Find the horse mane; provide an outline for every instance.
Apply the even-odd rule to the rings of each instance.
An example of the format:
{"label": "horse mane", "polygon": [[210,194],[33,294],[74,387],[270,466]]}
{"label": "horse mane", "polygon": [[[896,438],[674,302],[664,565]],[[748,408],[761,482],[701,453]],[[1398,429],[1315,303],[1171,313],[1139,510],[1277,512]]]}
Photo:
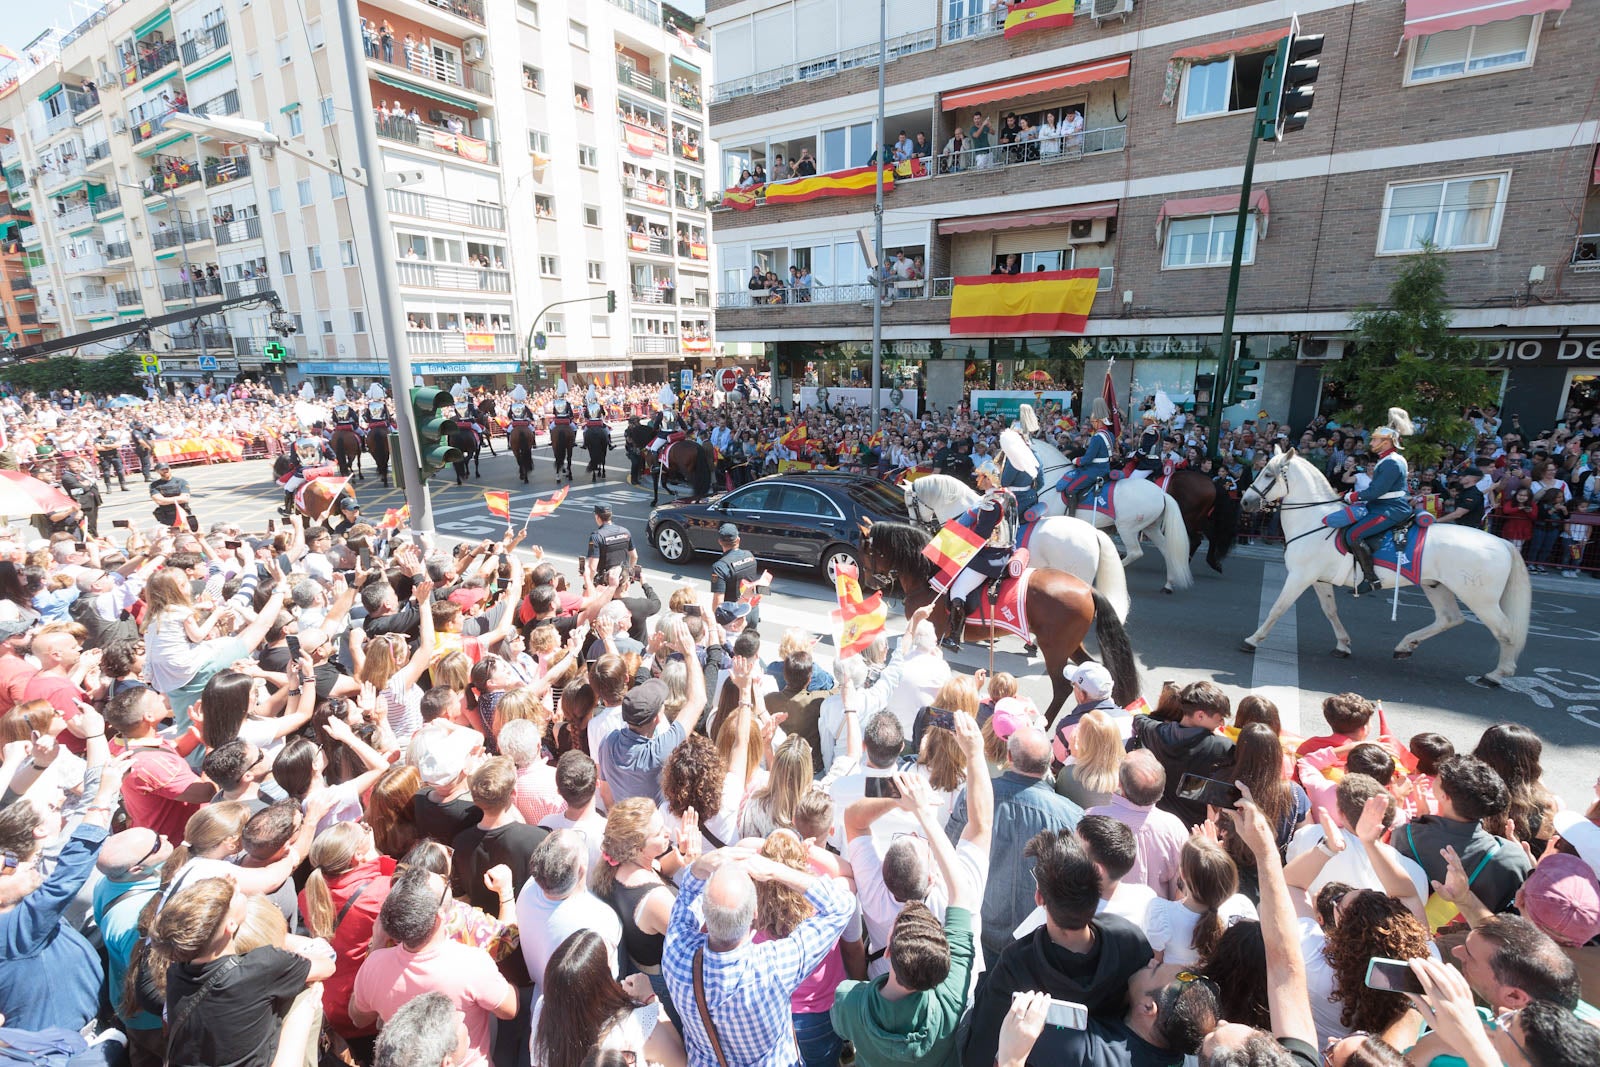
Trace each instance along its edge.
{"label": "horse mane", "polygon": [[978,499],[979,495],[958,479],[949,475],[929,474],[911,483],[914,492],[920,497],[927,497],[926,502],[936,508],[945,504],[958,503],[968,507]]}
{"label": "horse mane", "polygon": [[909,524],[894,522],[877,522],[872,524],[870,536],[874,549],[881,551],[893,568],[910,574],[921,581],[931,577],[934,573],[933,563],[921,553],[930,541],[929,535],[919,528]]}
{"label": "horse mane", "polygon": [[1325,490],[1330,499],[1340,496],[1334,489],[1324,473],[1308,460],[1296,452],[1290,458],[1289,462],[1299,470],[1303,470],[1309,478],[1312,489],[1319,488]]}

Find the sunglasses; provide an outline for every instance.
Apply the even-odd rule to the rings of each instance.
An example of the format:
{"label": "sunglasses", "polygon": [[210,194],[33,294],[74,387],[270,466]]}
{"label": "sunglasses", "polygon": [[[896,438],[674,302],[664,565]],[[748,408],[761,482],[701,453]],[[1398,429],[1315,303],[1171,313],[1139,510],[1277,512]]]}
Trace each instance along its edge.
{"label": "sunglasses", "polygon": [[132,863],[131,868],[139,868],[143,866],[145,862],[155,856],[161,849],[163,842],[160,835],[156,833],[152,847],[133,864]]}

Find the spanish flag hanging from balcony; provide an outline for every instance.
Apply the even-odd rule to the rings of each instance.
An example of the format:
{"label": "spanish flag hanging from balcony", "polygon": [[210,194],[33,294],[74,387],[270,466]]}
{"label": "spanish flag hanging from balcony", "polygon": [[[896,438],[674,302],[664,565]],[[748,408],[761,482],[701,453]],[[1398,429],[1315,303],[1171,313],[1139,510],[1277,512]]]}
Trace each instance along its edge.
{"label": "spanish flag hanging from balcony", "polygon": [[[876,186],[875,167],[868,166],[804,177],[768,185],[764,194],[768,205],[782,203],[799,203],[825,197],[853,196],[874,193]],[[894,182],[894,168],[885,168],[883,182],[885,190],[892,189]]]}
{"label": "spanish flag hanging from balcony", "polygon": [[1004,23],[1004,37],[1010,38],[1029,31],[1070,26],[1073,22],[1076,0],[1023,0],[1010,8]]}
{"label": "spanish flag hanging from balcony", "polygon": [[721,204],[726,207],[740,211],[749,211],[755,207],[758,189],[728,189],[723,192]]}
{"label": "spanish flag hanging from balcony", "polygon": [[980,275],[954,278],[949,331],[953,334],[1002,336],[1030,332],[1084,333],[1100,277],[1096,268],[1013,275]]}

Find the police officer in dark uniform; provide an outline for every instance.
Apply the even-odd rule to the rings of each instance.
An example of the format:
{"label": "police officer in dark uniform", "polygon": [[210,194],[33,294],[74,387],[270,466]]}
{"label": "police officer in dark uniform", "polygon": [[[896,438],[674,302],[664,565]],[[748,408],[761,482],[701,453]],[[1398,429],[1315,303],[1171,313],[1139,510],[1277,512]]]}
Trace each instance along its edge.
{"label": "police officer in dark uniform", "polygon": [[107,493],[111,488],[111,476],[115,475],[123,492],[127,490],[124,467],[120,455],[120,443],[118,435],[103,426],[92,442],[96,452],[100,475],[104,481]]}
{"label": "police officer in dark uniform", "polygon": [[597,528],[590,536],[587,554],[597,581],[602,581],[611,568],[625,566],[631,570],[637,563],[637,552],[632,542],[631,534],[622,526],[612,521],[613,513],[610,507],[602,504],[594,507],[594,517]]}
{"label": "police officer in dark uniform", "polygon": [[87,458],[79,456],[69,460],[61,474],[61,487],[71,497],[82,513],[89,537],[98,537],[98,511],[103,502],[94,473],[90,468]]}
{"label": "police officer in dark uniform", "polygon": [[140,419],[130,422],[130,438],[137,456],[143,480],[148,484],[151,479],[153,454],[152,436],[151,431]]}
{"label": "police officer in dark uniform", "polygon": [[638,485],[643,475],[644,449],[655,439],[655,431],[651,426],[642,422],[638,414],[631,414],[624,434],[625,450],[630,462],[629,484]]}
{"label": "police officer in dark uniform", "polygon": [[[756,587],[760,576],[759,563],[753,554],[739,547],[739,530],[733,523],[723,523],[718,530],[718,541],[723,554],[711,567],[710,587],[713,611],[725,601],[731,603],[739,602]],[[746,621],[747,629],[755,630],[759,625],[759,607],[754,605]]]}
{"label": "police officer in dark uniform", "polygon": [[346,534],[361,521],[360,508],[353,497],[344,493],[340,498],[338,506],[339,518],[332,522],[329,528],[334,535],[342,535]]}

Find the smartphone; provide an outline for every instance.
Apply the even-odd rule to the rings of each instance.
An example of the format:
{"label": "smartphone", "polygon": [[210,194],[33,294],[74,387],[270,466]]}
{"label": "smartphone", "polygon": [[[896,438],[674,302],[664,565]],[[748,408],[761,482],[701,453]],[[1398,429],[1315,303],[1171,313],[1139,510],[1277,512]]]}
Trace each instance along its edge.
{"label": "smartphone", "polygon": [[121,519],[117,519],[112,521],[113,528],[130,529],[131,525],[129,520]]}
{"label": "smartphone", "polygon": [[686,606],[684,610],[684,616],[699,616],[702,614],[702,610],[699,605],[693,604]]}
{"label": "smartphone", "polygon": [[864,797],[878,799],[897,799],[901,798],[901,792],[893,780],[887,777],[869,777],[864,780]]}
{"label": "smartphone", "polygon": [[228,549],[236,550],[242,547],[244,543],[240,540],[234,539],[224,540],[224,547]]}
{"label": "smartphone", "polygon": [[1369,962],[1365,978],[1365,985],[1371,989],[1392,992],[1422,994],[1424,990],[1421,981],[1406,961],[1378,957],[1374,957]]}
{"label": "smartphone", "polygon": [[74,544],[74,549],[79,552],[83,552],[86,551],[86,542],[80,541],[76,541]]}
{"label": "smartphone", "polygon": [[1084,1004],[1051,998],[1046,1016],[1046,1023],[1052,1026],[1082,1031],[1087,1029],[1088,1011]]}
{"label": "smartphone", "polygon": [[1233,809],[1242,797],[1241,791],[1233,784],[1192,774],[1185,773],[1180,781],[1177,792],[1177,798],[1185,800],[1200,803],[1219,809]]}
{"label": "smartphone", "polygon": [[276,520],[269,518],[266,524],[266,529],[269,534],[275,531],[276,527]]}
{"label": "smartphone", "polygon": [[301,648],[298,636],[294,634],[288,634],[286,638],[287,647],[292,661],[298,661],[301,655]]}
{"label": "smartphone", "polygon": [[935,707],[928,707],[925,722],[925,727],[939,727],[954,732],[955,726],[955,712],[946,709]]}
{"label": "smartphone", "polygon": [[360,564],[362,570],[371,570],[373,558],[370,549],[367,545],[363,544],[358,552],[358,557]]}

